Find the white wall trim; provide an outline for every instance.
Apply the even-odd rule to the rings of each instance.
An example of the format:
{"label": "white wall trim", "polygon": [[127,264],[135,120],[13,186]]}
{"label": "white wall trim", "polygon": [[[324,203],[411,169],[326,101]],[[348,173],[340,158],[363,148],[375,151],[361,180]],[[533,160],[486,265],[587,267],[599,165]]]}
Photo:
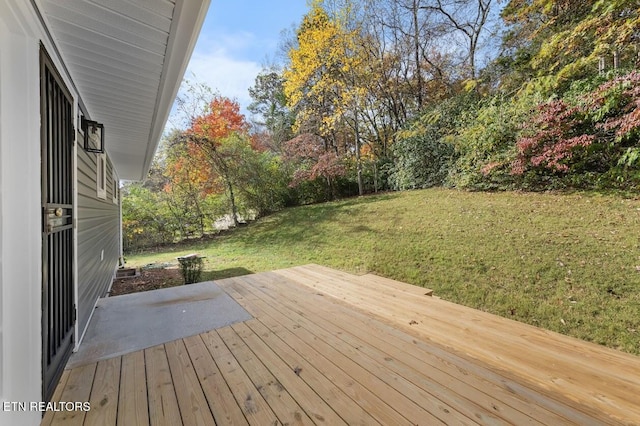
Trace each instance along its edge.
{"label": "white wall trim", "polygon": [[97,153],[96,156],[96,187],[97,197],[101,199],[106,200],[107,188],[107,168],[106,153]]}
{"label": "white wall trim", "polygon": [[[68,87],[74,87],[42,24],[32,2],[21,0],[0,0],[0,93],[0,201],[0,323],[2,327],[2,339],[0,343],[0,367],[2,374],[0,401],[23,402],[40,401],[42,396],[42,269],[41,194],[40,85],[40,44],[44,46]],[[40,412],[5,412],[0,409],[0,424],[25,425],[40,424]],[[73,99],[78,99],[77,93],[72,91]]]}
{"label": "white wall trim", "polygon": [[[28,2],[13,0],[0,0],[0,90],[2,94],[0,101],[0,210],[0,249],[2,305],[1,310],[3,330],[0,360],[2,367],[2,401],[39,401],[42,397],[41,291],[42,273],[41,247],[40,128],[39,39],[40,30],[35,22],[34,12]],[[40,413],[0,412],[0,424],[37,424],[40,419]]]}

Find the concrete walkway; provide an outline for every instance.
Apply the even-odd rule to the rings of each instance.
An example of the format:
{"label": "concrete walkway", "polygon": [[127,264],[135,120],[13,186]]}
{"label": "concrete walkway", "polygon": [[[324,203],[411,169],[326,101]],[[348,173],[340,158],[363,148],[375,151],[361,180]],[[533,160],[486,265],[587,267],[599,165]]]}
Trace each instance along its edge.
{"label": "concrete walkway", "polygon": [[251,315],[213,282],[200,283],[100,299],[78,351],[71,356],[66,368],[73,368],[90,363],[139,350],[251,319]]}

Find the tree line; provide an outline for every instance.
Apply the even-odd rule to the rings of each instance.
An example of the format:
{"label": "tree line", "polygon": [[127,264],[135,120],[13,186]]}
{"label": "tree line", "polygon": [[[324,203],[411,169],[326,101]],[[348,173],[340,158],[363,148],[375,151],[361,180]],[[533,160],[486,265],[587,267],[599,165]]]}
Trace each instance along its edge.
{"label": "tree line", "polygon": [[236,225],[241,217],[267,214],[284,207],[373,192],[444,186],[473,190],[618,189],[636,191],[640,182],[640,74],[637,70],[640,52],[640,2],[633,0],[367,0],[311,0],[308,12],[296,27],[282,34],[281,63],[263,68],[251,89],[250,122],[241,114],[237,103],[196,84],[179,101],[184,118],[182,126],[165,137],[147,182],[127,185],[123,205],[125,231],[131,247],[170,241],[211,232],[215,220],[226,213]]}

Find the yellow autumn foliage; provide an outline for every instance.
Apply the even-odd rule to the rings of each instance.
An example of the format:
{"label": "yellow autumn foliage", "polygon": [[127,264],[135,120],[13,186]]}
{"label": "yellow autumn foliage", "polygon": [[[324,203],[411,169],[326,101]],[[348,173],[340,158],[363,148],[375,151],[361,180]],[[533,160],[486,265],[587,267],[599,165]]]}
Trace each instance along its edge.
{"label": "yellow autumn foliage", "polygon": [[320,135],[327,135],[337,127],[346,114],[354,110],[366,91],[361,85],[366,71],[359,46],[357,30],[349,30],[339,19],[330,17],[316,1],[310,11],[303,19],[297,34],[297,46],[289,51],[290,66],[284,70],[284,91],[289,107],[298,112],[293,131],[298,132],[309,120],[318,123]]}

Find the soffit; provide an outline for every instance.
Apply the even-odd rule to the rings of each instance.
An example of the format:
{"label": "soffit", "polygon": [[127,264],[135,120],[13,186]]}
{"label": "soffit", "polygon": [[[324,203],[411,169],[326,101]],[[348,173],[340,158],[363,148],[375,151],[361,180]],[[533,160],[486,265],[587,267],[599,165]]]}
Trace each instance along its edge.
{"label": "soffit", "polygon": [[147,172],[206,13],[210,0],[38,0],[41,12],[84,106],[89,118],[104,124],[106,149],[121,179],[132,180],[143,180]]}

